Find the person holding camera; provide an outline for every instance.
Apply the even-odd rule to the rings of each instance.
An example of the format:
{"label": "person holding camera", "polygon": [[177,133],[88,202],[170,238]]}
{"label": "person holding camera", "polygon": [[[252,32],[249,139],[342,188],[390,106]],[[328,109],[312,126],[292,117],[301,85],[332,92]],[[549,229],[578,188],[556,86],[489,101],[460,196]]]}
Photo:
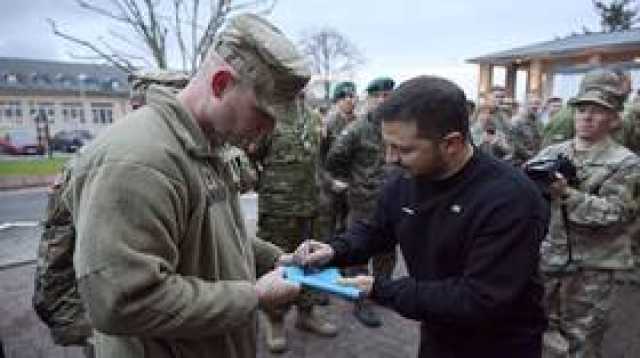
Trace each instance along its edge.
{"label": "person holding camera", "polygon": [[560,168],[565,166],[554,166],[552,161],[569,159],[574,167],[575,178],[567,177],[571,170],[552,170],[545,190],[551,202],[551,221],[548,234],[541,248],[541,267],[545,278],[546,298],[550,326],[544,337],[544,356],[600,357],[602,340],[606,329],[608,312],[614,288],[614,276],[617,271],[633,269],[630,226],[637,215],[639,200],[637,187],[640,174],[640,158],[609,137],[612,129],[619,121],[619,112],[623,107],[623,91],[620,77],[611,71],[597,69],[585,75],[578,95],[568,102],[575,110],[575,138],[546,148],[528,163],[525,169],[535,167],[542,163],[551,163],[550,167]]}

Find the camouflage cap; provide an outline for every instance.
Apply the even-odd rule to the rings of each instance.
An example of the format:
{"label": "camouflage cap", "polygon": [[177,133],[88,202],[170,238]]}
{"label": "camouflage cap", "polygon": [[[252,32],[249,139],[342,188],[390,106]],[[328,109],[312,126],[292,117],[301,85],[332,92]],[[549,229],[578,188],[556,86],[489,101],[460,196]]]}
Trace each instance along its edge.
{"label": "camouflage cap", "polygon": [[307,61],[299,52],[291,41],[277,28],[262,17],[252,14],[242,14],[230,19],[226,27],[217,37],[214,42],[213,48],[240,76],[253,84],[255,90],[259,108],[275,118],[281,117],[285,103],[293,100],[307,83],[311,75]]}
{"label": "camouflage cap", "polygon": [[623,109],[624,96],[623,79],[612,71],[605,69],[597,69],[591,71],[585,75],[581,82],[578,95],[568,101],[569,105],[574,106],[583,103],[594,103],[613,110],[620,111]]}
{"label": "camouflage cap", "polygon": [[356,85],[352,82],[348,81],[344,81],[337,84],[334,89],[333,96],[333,101],[337,101],[350,95],[354,96],[356,92]]}
{"label": "camouflage cap", "polygon": [[150,70],[146,69],[144,70],[138,70],[128,75],[128,80],[131,85],[132,90],[136,91],[147,87],[152,84],[157,84],[169,87],[180,89],[184,88],[191,78],[184,72],[156,69]]}
{"label": "camouflage cap", "polygon": [[394,89],[395,83],[392,78],[386,77],[380,77],[371,81],[366,88],[366,93],[371,94],[383,91],[390,91]]}
{"label": "camouflage cap", "polygon": [[135,109],[145,104],[146,102],[146,94],[150,85],[158,85],[172,89],[176,91],[185,87],[190,79],[186,73],[177,71],[171,71],[159,69],[143,69],[130,73],[128,76],[128,81],[131,86],[130,98],[129,99],[131,106]]}

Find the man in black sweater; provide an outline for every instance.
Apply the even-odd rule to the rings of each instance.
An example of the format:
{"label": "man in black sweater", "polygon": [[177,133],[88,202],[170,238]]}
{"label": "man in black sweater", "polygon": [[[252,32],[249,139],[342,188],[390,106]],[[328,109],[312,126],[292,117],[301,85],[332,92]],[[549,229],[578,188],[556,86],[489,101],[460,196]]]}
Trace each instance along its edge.
{"label": "man in black sweater", "polygon": [[470,144],[465,96],[461,89],[445,79],[424,76],[411,79],[400,86],[375,113],[382,121],[382,131],[386,146],[386,160],[403,168],[403,173],[389,180],[381,194],[373,221],[359,223],[327,244],[309,241],[300,246],[294,256],[299,264],[311,266],[335,265],[342,266],[363,263],[373,255],[391,250],[399,243],[407,266],[409,276],[394,279],[366,276],[345,279],[344,283],[357,286],[370,298],[408,318],[421,321],[421,343],[419,357],[526,357],[541,357],[541,335],[547,324],[542,306],[543,288],[538,271],[539,247],[548,227],[549,211],[547,204],[532,182],[519,171],[480,152]]}

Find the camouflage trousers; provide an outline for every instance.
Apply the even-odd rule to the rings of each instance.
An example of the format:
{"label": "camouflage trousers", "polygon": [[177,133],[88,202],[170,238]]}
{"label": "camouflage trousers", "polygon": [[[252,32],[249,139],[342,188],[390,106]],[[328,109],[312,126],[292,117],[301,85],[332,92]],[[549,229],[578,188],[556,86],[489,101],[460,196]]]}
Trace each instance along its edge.
{"label": "camouflage trousers", "polygon": [[549,319],[549,329],[544,333],[543,357],[583,358],[602,357],[602,343],[607,326],[608,317],[615,287],[613,270],[579,269],[573,273],[545,274],[545,302]]}
{"label": "camouflage trousers", "polygon": [[[347,270],[347,274],[350,276],[354,276],[360,274],[369,274],[370,271],[373,276],[378,277],[391,278],[397,261],[397,252],[395,248],[391,251],[376,255],[371,260],[371,269],[366,265],[353,267]],[[348,219],[348,227],[353,226],[357,221],[364,220],[366,221],[371,220],[371,215],[373,215],[373,210],[369,211],[360,211],[351,209],[349,212]]]}
{"label": "camouflage trousers", "polygon": [[326,241],[332,238],[336,235],[344,232],[347,226],[347,222],[348,206],[346,196],[345,194],[337,194],[330,192],[327,188],[320,191],[319,200],[319,210],[317,219],[319,228],[319,235],[318,240],[322,241]]}
{"label": "camouflage trousers", "polygon": [[[305,236],[310,235],[309,239],[314,239],[318,237],[317,226],[313,217],[280,216],[261,213],[259,215],[257,236],[263,240],[270,242],[277,246],[287,253],[293,252],[302,242]],[[303,310],[308,311],[312,310],[319,300],[317,292],[306,288],[303,288],[301,293],[295,303],[299,310]],[[283,314],[287,311],[289,307],[282,307],[282,309],[276,310],[267,313],[279,315]]]}

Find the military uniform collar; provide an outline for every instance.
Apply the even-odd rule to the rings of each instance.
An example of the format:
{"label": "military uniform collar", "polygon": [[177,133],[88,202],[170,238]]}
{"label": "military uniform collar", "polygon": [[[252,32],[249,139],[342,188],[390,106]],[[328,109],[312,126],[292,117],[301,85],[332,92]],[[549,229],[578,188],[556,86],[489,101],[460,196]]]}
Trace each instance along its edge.
{"label": "military uniform collar", "polygon": [[602,140],[595,144],[590,148],[586,150],[576,150],[576,141],[574,138],[571,143],[571,153],[572,159],[577,160],[581,162],[597,162],[602,155],[604,153],[613,145],[615,145],[615,143],[611,137],[607,136]]}
{"label": "military uniform collar", "polygon": [[173,131],[176,136],[190,154],[203,159],[207,158],[218,157],[218,151],[213,148],[195,119],[177,99],[175,93],[168,89],[160,86],[150,86],[148,90],[148,104],[155,109],[170,116],[173,120],[166,120],[167,124]]}

